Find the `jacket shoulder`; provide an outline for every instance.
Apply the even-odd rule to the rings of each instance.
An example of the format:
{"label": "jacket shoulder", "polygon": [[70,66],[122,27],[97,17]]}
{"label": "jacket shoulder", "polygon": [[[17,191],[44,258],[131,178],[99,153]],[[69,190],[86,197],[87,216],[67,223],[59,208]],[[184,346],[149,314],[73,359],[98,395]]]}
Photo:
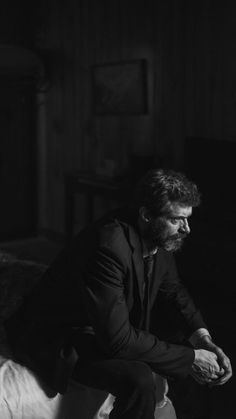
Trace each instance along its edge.
{"label": "jacket shoulder", "polygon": [[122,254],[130,251],[131,248],[129,240],[129,224],[125,223],[117,218],[112,218],[107,220],[103,223],[98,226],[97,231],[97,243],[99,247],[107,248],[116,253],[121,253]]}
{"label": "jacket shoulder", "polygon": [[75,238],[73,245],[73,249],[80,249],[83,254],[90,253],[99,249],[107,249],[109,252],[123,255],[123,254],[131,251],[131,247],[129,237],[130,226],[128,222],[124,221],[121,217],[114,215],[111,213],[107,215],[91,224],[81,231]]}

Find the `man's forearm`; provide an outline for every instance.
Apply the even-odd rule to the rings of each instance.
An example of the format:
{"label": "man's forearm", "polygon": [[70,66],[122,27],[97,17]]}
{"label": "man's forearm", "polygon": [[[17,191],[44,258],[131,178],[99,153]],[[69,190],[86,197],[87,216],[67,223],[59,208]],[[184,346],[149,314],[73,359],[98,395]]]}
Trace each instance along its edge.
{"label": "man's forearm", "polygon": [[205,342],[209,342],[212,341],[211,336],[209,332],[206,328],[199,328],[190,336],[189,340],[192,345],[194,348],[201,347],[203,348],[202,344]]}

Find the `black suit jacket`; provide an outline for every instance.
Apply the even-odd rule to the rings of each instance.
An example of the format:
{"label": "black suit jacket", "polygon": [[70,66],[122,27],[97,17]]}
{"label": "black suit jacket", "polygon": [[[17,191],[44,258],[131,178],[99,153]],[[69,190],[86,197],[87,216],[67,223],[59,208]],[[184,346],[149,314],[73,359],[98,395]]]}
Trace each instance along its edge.
{"label": "black suit jacket", "polygon": [[[141,240],[132,215],[127,211],[119,211],[103,218],[81,232],[73,241],[70,246],[59,255],[25,303],[6,325],[7,334],[18,358],[41,375],[52,386],[59,392],[65,392],[70,372],[65,356],[69,353],[75,331],[89,330],[93,335],[103,357],[142,361],[150,365],[153,371],[168,377],[181,378],[189,373],[194,357],[194,351],[189,347],[165,342],[147,330],[142,330],[142,324],[145,314],[143,288],[144,272]],[[195,307],[188,293],[179,280],[172,254],[160,249],[155,256],[153,276],[151,283],[150,302],[149,307],[151,320],[156,326],[154,330],[158,330],[158,325],[163,319],[157,317],[153,308],[157,300],[158,291],[161,290],[165,300],[177,307],[186,324],[189,334],[201,327],[206,327],[199,312]]]}

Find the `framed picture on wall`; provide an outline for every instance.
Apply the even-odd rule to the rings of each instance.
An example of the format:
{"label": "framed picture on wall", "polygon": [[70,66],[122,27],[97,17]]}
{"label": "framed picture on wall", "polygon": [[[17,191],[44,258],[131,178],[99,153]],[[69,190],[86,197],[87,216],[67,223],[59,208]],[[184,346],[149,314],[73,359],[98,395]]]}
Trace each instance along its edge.
{"label": "framed picture on wall", "polygon": [[111,63],[93,66],[92,71],[92,77],[93,107],[95,115],[114,115],[119,114],[128,115],[143,114],[147,113],[147,62],[143,59],[137,60]]}

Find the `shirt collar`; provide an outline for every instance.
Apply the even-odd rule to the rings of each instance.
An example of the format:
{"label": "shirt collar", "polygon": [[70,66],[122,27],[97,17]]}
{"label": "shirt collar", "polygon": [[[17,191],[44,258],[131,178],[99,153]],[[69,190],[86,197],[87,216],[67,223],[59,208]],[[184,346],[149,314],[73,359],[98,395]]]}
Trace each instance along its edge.
{"label": "shirt collar", "polygon": [[157,253],[158,249],[159,248],[156,248],[150,251],[148,251],[147,247],[143,239],[142,240],[142,250],[143,258],[150,257],[148,256],[153,256]]}

